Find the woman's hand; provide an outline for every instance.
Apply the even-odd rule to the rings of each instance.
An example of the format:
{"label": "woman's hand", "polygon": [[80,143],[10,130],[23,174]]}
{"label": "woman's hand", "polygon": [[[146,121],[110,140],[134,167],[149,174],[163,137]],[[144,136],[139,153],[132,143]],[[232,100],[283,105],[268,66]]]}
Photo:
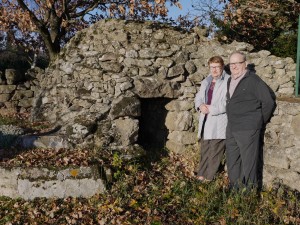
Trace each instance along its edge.
{"label": "woman's hand", "polygon": [[208,114],[209,112],[209,105],[203,104],[201,106],[200,104],[200,108],[199,106],[201,112],[205,114]]}

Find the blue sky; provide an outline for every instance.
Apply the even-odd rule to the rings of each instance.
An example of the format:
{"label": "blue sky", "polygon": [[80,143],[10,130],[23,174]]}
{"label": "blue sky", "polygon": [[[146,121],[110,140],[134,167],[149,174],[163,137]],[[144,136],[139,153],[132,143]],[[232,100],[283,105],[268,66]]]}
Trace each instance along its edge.
{"label": "blue sky", "polygon": [[169,16],[175,18],[176,18],[180,15],[186,15],[189,10],[192,10],[191,4],[192,6],[192,1],[190,0],[181,0],[180,2],[182,6],[182,7],[181,11],[178,7],[172,6],[174,7],[169,7]]}

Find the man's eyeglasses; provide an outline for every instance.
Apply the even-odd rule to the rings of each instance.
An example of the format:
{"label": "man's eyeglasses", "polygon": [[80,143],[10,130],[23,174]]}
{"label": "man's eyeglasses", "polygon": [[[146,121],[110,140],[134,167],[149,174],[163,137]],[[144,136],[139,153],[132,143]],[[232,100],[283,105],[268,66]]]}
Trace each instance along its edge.
{"label": "man's eyeglasses", "polygon": [[231,67],[244,63],[246,61],[243,61],[241,62],[229,63],[230,68]]}
{"label": "man's eyeglasses", "polygon": [[210,70],[216,69],[219,70],[223,67],[221,66],[210,66],[210,68],[209,66]]}

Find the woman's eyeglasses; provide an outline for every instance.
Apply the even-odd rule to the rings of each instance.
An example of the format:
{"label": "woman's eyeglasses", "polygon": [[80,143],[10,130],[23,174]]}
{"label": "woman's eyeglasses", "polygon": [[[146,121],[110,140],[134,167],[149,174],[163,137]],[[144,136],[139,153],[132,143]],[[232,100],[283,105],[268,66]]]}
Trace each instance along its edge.
{"label": "woman's eyeglasses", "polygon": [[223,67],[221,66],[210,66],[210,68],[209,66],[210,70],[216,69],[219,70]]}

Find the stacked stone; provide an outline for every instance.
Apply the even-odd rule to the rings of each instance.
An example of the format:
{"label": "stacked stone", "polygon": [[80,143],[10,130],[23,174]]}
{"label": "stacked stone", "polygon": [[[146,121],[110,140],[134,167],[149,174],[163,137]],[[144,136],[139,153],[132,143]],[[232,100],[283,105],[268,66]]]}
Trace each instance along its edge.
{"label": "stacked stone", "polygon": [[271,88],[275,92],[277,97],[284,96],[293,96],[295,90],[294,85],[295,87],[296,65],[292,58],[282,58],[274,56],[268,51],[264,50],[257,53],[249,53],[249,60],[255,67],[257,73]]}
{"label": "stacked stone", "polygon": [[[61,132],[67,135],[71,143],[85,145],[89,143],[98,146],[117,146],[121,147],[134,145],[138,140],[139,119],[141,111],[141,98],[166,98],[173,99],[166,107],[168,112],[165,124],[169,132],[166,146],[177,152],[185,148],[194,148],[196,144],[197,115],[193,106],[193,100],[203,78],[208,74],[207,61],[211,56],[220,55],[227,61],[229,55],[234,51],[250,52],[253,48],[250,44],[234,42],[229,45],[222,45],[218,42],[199,37],[197,32],[188,32],[159,24],[149,22],[143,23],[130,22],[115,20],[103,20],[76,35],[63,50],[60,56],[47,70],[40,81],[41,87],[41,93],[37,95],[33,116],[37,119],[45,119],[62,126]],[[249,53],[249,61],[254,65],[256,70],[273,89],[278,96],[284,94],[290,97],[293,93],[293,84],[295,65],[290,58],[282,59],[271,55],[266,51],[261,51],[257,53]]]}
{"label": "stacked stone", "polygon": [[289,99],[289,101],[283,101],[279,99],[275,113],[267,127],[265,137],[264,160],[264,183],[270,183],[275,180],[288,186],[300,191],[300,120],[300,101],[296,99]]}
{"label": "stacked stone", "polygon": [[29,75],[30,71],[25,75],[19,71],[12,69],[5,69],[5,78],[1,79],[0,86],[0,107],[2,113],[29,112],[31,111],[34,96],[34,92],[36,89],[37,85],[36,81],[30,80],[33,78]]}
{"label": "stacked stone", "polygon": [[[114,145],[119,146],[128,146],[136,143],[138,136],[140,110],[141,106],[140,98],[168,98],[177,100],[167,106],[170,113],[167,118],[166,126],[170,131],[169,139],[171,144],[175,143],[182,146],[196,143],[193,116],[194,112],[192,102],[197,89],[195,83],[199,84],[205,74],[197,72],[197,67],[190,55],[198,50],[196,44],[199,37],[194,33],[188,33],[150,23],[129,23],[122,21],[111,20],[101,22],[82,32],[72,39],[59,59],[48,69],[40,86],[52,88],[41,97],[41,105],[37,108],[42,112],[37,116],[63,125],[62,131],[68,132],[69,141],[79,140],[83,141],[92,140],[96,146]],[[184,140],[184,145],[175,135],[181,132],[185,134],[178,137]],[[182,121],[182,125],[175,125],[176,121]],[[92,127],[97,127],[96,131],[91,132]],[[202,71],[203,63],[199,67]],[[188,75],[193,75],[190,79]]]}

